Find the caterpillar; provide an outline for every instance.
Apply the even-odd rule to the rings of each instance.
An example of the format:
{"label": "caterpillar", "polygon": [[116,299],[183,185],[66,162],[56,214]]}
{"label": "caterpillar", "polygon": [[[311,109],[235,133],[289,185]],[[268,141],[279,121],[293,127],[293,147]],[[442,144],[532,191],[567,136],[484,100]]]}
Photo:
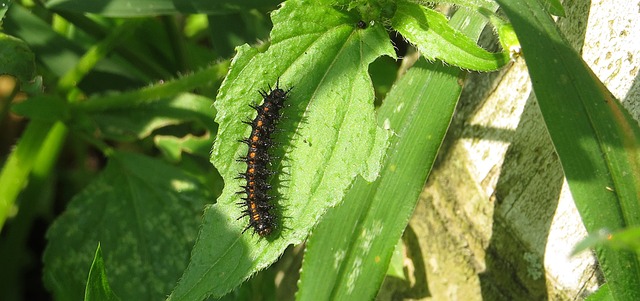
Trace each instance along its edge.
{"label": "caterpillar", "polygon": [[274,144],[272,137],[282,116],[281,110],[285,107],[285,102],[291,89],[285,90],[280,88],[278,79],[274,90],[270,85],[268,91],[259,90],[264,102],[260,105],[249,105],[257,112],[257,116],[252,120],[242,121],[251,127],[251,135],[239,141],[248,145],[247,155],[239,158],[238,161],[245,162],[247,166],[245,172],[239,174],[238,178],[246,180],[246,184],[241,186],[242,190],[236,193],[246,195],[237,204],[244,208],[241,215],[238,219],[249,216],[249,223],[241,233],[245,232],[250,228],[261,237],[269,236],[277,226],[277,218],[274,212],[275,206],[272,202],[274,197],[268,193],[272,187],[267,180],[277,172],[270,169],[272,157],[269,150]]}

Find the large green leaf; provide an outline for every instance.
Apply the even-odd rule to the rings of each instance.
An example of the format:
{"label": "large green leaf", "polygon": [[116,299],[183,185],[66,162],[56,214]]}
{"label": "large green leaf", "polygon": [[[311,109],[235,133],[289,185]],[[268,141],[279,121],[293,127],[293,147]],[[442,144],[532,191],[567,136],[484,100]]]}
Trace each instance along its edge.
{"label": "large green leaf", "polygon": [[[275,261],[288,245],[300,243],[327,208],[339,203],[357,173],[372,181],[377,176],[387,134],[376,126],[373,105],[373,92],[367,71],[369,63],[381,55],[393,56],[393,50],[384,27],[380,24],[362,30],[356,27],[358,18],[325,6],[303,1],[289,1],[272,16],[274,26],[269,49],[262,53],[245,45],[239,48],[229,73],[221,88],[216,101],[218,132],[211,159],[225,180],[225,188],[217,204],[206,210],[202,229],[193,252],[191,262],[170,298],[174,300],[199,300],[210,294],[222,296],[254,273]],[[247,167],[236,159],[247,152],[247,146],[236,141],[248,135],[249,127],[241,122],[256,115],[248,104],[262,101],[257,91],[276,84],[278,77],[281,88],[293,88],[284,111],[286,116],[281,124],[284,132],[275,138],[281,145],[275,148],[274,154],[283,157],[282,161],[273,162],[273,170],[282,171],[273,183],[278,196],[279,231],[266,240],[242,231],[248,222],[246,218],[238,220],[241,211],[236,204],[241,198],[236,193],[243,182],[235,177]]]}
{"label": "large green leaf", "polygon": [[[396,83],[378,111],[378,124],[394,133],[380,178],[371,184],[359,177],[347,195],[343,204],[327,213],[308,241],[299,285],[298,300],[373,300],[385,276],[391,255],[411,216],[454,112],[461,89],[459,83],[461,71],[457,68],[428,63],[423,59],[414,66]],[[477,38],[487,20],[479,16],[461,12],[452,17],[452,24],[463,28],[465,34]]]}
{"label": "large green leaf", "polygon": [[86,274],[78,272],[85,270],[91,264],[96,244],[100,241],[112,290],[124,300],[159,300],[166,296],[186,266],[196,235],[202,208],[211,198],[209,191],[195,178],[179,169],[154,159],[139,155],[119,152],[111,156],[107,166],[100,176],[73,199],[66,210],[54,223],[47,234],[48,244],[44,256],[44,278],[46,284],[58,300],[81,300],[85,289]]}
{"label": "large green leaf", "polygon": [[[511,21],[522,47],[540,109],[560,160],[573,197],[587,230],[592,234],[603,228],[613,232],[624,227],[640,225],[640,130],[637,123],[607,89],[563,38],[549,15],[537,0],[517,1],[498,0]],[[640,265],[637,254],[612,249],[607,245],[595,249],[611,293],[616,300],[640,300]]]}

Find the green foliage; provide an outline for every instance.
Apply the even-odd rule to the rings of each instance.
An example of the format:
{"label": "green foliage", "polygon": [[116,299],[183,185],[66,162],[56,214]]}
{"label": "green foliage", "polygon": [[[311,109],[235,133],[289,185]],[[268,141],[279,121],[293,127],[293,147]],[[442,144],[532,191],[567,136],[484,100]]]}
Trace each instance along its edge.
{"label": "green foliage", "polygon": [[[393,56],[393,51],[383,28],[379,26],[365,31],[357,30],[354,25],[358,20],[337,10],[308,3],[289,2],[271,16],[274,22],[269,49],[263,54],[247,46],[239,47],[229,72],[219,91],[215,106],[217,110],[216,121],[220,126],[210,159],[228,184],[215,206],[205,212],[204,227],[210,229],[225,229],[231,233],[240,233],[246,226],[246,219],[238,220],[237,191],[243,181],[236,176],[247,167],[234,159],[246,151],[246,146],[235,141],[248,135],[246,125],[238,122],[238,116],[251,116],[249,104],[260,101],[260,95],[256,92],[279,80],[281,87],[293,87],[286,111],[288,118],[282,128],[291,135],[282,143],[287,145],[282,153],[286,166],[278,179],[281,210],[279,216],[294,217],[281,219],[281,231],[273,241],[247,235],[239,237],[224,232],[202,231],[194,249],[192,262],[211,267],[206,270],[190,266],[170,298],[178,300],[200,299],[212,292],[216,296],[222,296],[254,273],[275,261],[289,244],[299,244],[308,234],[311,228],[328,207],[334,206],[340,201],[356,174],[361,173],[371,180],[377,176],[386,134],[375,126],[375,118],[372,104],[373,94],[366,67],[379,55]],[[319,70],[300,77],[308,69]],[[216,280],[221,273],[225,274],[224,281]],[[215,288],[208,284],[215,281]]]}
{"label": "green foliage", "polygon": [[186,13],[213,14],[226,14],[258,7],[259,8],[272,7],[280,1],[270,0],[264,1],[242,0],[218,0],[214,1],[200,0],[184,0],[180,1],[168,0],[137,0],[133,8],[131,1],[125,0],[103,0],[93,1],[71,0],[53,0],[46,3],[47,8],[54,10],[60,10],[83,13],[88,12],[105,16],[116,17],[153,16],[163,14]]}
{"label": "green foliage", "polygon": [[85,292],[84,300],[98,300],[113,301],[120,300],[112,291],[109,285],[106,273],[100,244],[98,244],[88,277]]}
{"label": "green foliage", "polygon": [[202,207],[212,196],[198,179],[175,167],[166,164],[159,160],[140,155],[116,151],[111,157],[104,171],[71,201],[68,207],[47,232],[49,243],[44,256],[45,268],[44,273],[45,281],[58,299],[81,300],[86,279],[85,275],[77,272],[90,266],[92,250],[97,242],[101,244],[111,284],[117,294],[125,300],[151,300],[163,298],[170,290],[186,266],[197,231]]}
{"label": "green foliage", "polygon": [[543,2],[542,0],[545,9],[551,14],[558,16],[564,17],[565,16],[565,12],[563,7],[559,0],[544,0]]}
{"label": "green foliage", "polygon": [[[255,289],[275,300],[274,271],[255,274],[271,266],[291,246],[308,242],[296,298],[309,300],[374,299],[447,131],[462,88],[463,70],[492,71],[506,65],[521,43],[543,115],[587,228],[592,232],[604,228],[615,230],[638,224],[638,157],[635,152],[639,130],[636,123],[560,38],[548,14],[565,14],[558,1],[548,0],[543,5],[503,3],[512,25],[494,14],[497,4],[486,0],[446,1],[462,7],[450,18],[429,7],[405,0],[313,1],[289,0],[276,7],[277,1],[169,1],[165,0],[113,1],[55,0],[33,6],[14,4],[7,10],[1,35],[2,71],[28,83],[41,75],[46,90],[30,89],[27,100],[10,105],[12,112],[31,119],[0,172],[0,230],[12,213],[35,207],[29,195],[43,188],[54,173],[63,144],[80,163],[106,160],[106,166],[85,171],[72,185],[82,186],[64,197],[66,209],[56,217],[48,231],[43,276],[49,291],[59,300],[99,299],[148,300],[202,300],[209,296],[246,299]],[[278,136],[272,169],[279,172],[270,182],[277,197],[278,231],[268,239],[241,233],[247,224],[236,204],[242,180],[235,177],[247,167],[235,160],[246,152],[246,145],[237,142],[248,135],[249,127],[240,122],[256,114],[248,105],[262,101],[258,91],[277,85],[291,90]],[[594,245],[605,267],[608,284],[600,294],[623,300],[636,295],[640,273],[635,254],[598,240]],[[423,56],[398,79],[392,76],[398,68],[389,30],[395,30]],[[475,44],[481,32],[490,20],[505,51],[491,53]],[[563,64],[543,64],[550,59],[559,59]],[[524,8],[534,13],[527,15],[518,13]]]}

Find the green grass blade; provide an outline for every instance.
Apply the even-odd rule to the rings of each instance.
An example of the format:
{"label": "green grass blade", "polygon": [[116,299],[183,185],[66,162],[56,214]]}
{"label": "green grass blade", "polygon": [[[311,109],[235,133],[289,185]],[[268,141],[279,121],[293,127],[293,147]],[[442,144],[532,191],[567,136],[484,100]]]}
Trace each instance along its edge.
{"label": "green grass blade", "polygon": [[[457,68],[427,63],[423,59],[414,66],[396,83],[378,111],[378,123],[394,133],[380,178],[371,184],[359,177],[347,195],[343,204],[327,213],[308,241],[297,296],[297,300],[373,300],[384,278],[393,251],[412,214],[422,189],[451,120],[461,89],[459,82],[461,71]],[[482,17],[469,15],[464,12],[455,15],[451,24],[468,24],[462,32],[477,39],[486,21]]]}
{"label": "green grass blade", "polygon": [[[115,108],[80,116],[87,120],[75,120],[76,124],[82,121],[92,125],[83,130],[90,131],[97,127],[103,138],[119,141],[133,141],[151,136],[155,130],[168,126],[194,122],[214,133],[216,125],[211,118],[214,114],[211,99],[199,95],[188,93],[183,93],[172,97],[168,97],[136,106]],[[132,99],[131,103],[140,101]]]}
{"label": "green grass blade", "polygon": [[71,104],[73,109],[78,110],[82,113],[99,113],[112,110],[121,110],[134,108],[140,106],[144,106],[165,98],[174,97],[184,92],[212,85],[220,80],[228,70],[229,66],[228,61],[224,61],[217,64],[208,66],[200,70],[182,76],[178,78],[139,89],[111,95],[99,95],[91,98],[86,101]]}
{"label": "green grass blade", "polygon": [[[36,55],[36,61],[52,71],[55,75],[62,76],[66,74],[76,66],[87,50],[93,44],[89,44],[79,41],[72,41],[65,37],[54,31],[50,24],[46,22],[21,5],[12,5],[8,12],[3,24],[3,30],[7,33],[19,38],[25,41]],[[121,66],[116,58],[106,57],[95,65],[93,71],[83,78],[83,81],[95,79],[94,85],[102,86],[110,83],[104,83],[99,81],[100,76],[94,74],[94,72],[104,72],[115,76],[111,78],[117,78],[118,82],[126,80],[128,82],[144,84],[141,80],[132,74],[131,69]],[[92,86],[85,87],[85,92],[89,93],[96,88]],[[77,85],[83,87],[82,82],[77,83]]]}
{"label": "green grass blade", "polygon": [[1,230],[7,218],[10,214],[15,203],[16,198],[27,182],[29,174],[33,167],[35,160],[33,159],[37,156],[49,133],[51,128],[54,124],[53,122],[41,121],[33,121],[29,123],[16,147],[12,151],[0,172],[0,228]]}
{"label": "green grass blade", "polygon": [[[504,10],[511,21],[521,43],[539,106],[568,181],[570,189],[587,230],[592,233],[604,228],[613,231],[629,226],[640,225],[640,152],[640,130],[636,122],[591,71],[580,57],[564,40],[552,20],[537,0],[523,1],[500,1]],[[606,245],[595,249],[612,294],[616,300],[640,300],[640,266],[637,255],[632,252],[616,251]]]}
{"label": "green grass blade", "polygon": [[142,19],[130,19],[115,27],[112,32],[109,33],[105,39],[93,45],[87,50],[85,54],[80,57],[75,66],[63,75],[59,80],[57,86],[58,91],[61,91],[67,93],[75,88],[78,82],[79,82],[93,69],[94,69],[97,63],[105,58],[122,40],[124,38],[132,34],[138,26],[142,23]]}

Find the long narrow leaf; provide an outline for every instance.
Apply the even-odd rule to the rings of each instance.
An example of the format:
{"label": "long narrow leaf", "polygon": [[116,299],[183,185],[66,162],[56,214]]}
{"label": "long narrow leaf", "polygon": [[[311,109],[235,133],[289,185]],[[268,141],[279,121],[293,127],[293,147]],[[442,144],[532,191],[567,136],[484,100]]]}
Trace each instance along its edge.
{"label": "long narrow leaf", "polygon": [[[87,50],[87,45],[82,45],[76,41],[72,41],[56,32],[53,29],[50,25],[38,17],[22,6],[18,5],[12,5],[8,12],[3,24],[3,30],[7,33],[22,39],[29,45],[33,52],[37,54],[36,60],[50,70],[56,75],[61,76],[68,72],[77,65],[79,61]],[[107,57],[95,65],[94,69],[83,80],[87,80],[114,89],[117,83],[130,82],[144,84],[137,78],[131,74],[131,70],[125,68],[114,59],[115,58]],[[94,74],[94,72],[102,72],[116,76],[120,80],[105,83],[104,80],[100,81],[100,76]],[[80,86],[83,87],[82,83],[75,83]],[[97,87],[90,86],[91,90]],[[39,34],[32,34],[35,32]]]}
{"label": "long narrow leaf", "polygon": [[[551,18],[537,0],[519,1],[498,0],[512,23],[520,41],[541,111],[568,181],[570,189],[587,230],[591,233],[603,228],[613,231],[627,226],[640,225],[640,151],[640,130],[636,122],[598,79],[579,56],[563,39]],[[614,250],[609,247],[599,247],[596,251],[612,295],[618,300],[640,300],[640,264],[635,253]]]}
{"label": "long narrow leaf", "polygon": [[23,135],[0,171],[0,230],[13,207],[20,192],[27,182],[29,173],[31,172],[34,162],[33,158],[36,157],[45,141],[54,123],[46,121],[33,121],[26,128]]}

